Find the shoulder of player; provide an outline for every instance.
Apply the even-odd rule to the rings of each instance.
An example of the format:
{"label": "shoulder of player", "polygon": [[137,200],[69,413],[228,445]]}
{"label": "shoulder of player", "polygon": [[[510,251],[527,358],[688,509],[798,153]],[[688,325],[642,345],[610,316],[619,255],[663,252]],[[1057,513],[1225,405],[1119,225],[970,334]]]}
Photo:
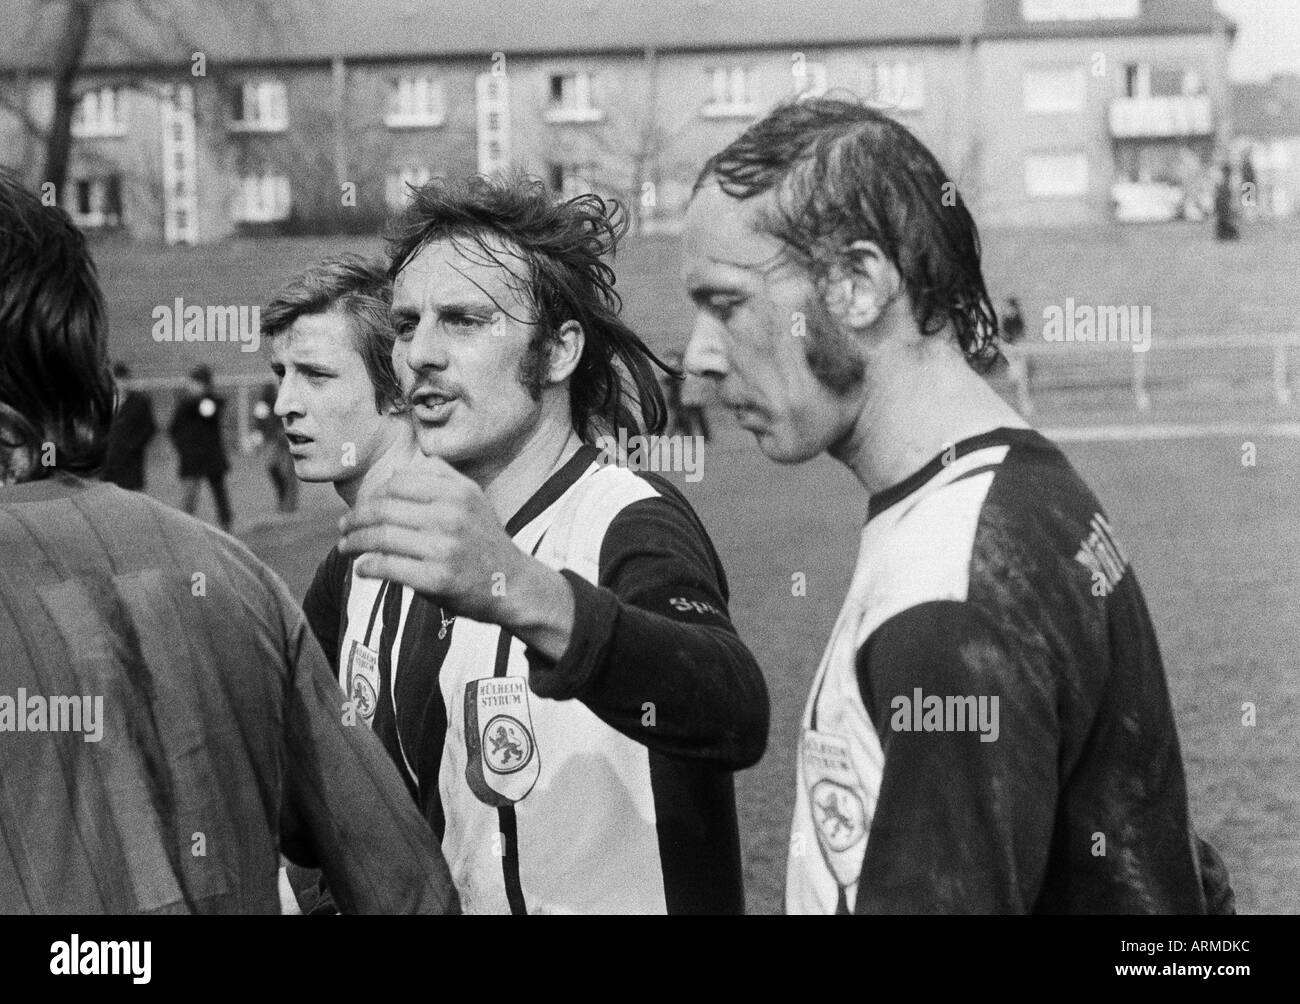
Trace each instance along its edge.
{"label": "shoulder of player", "polygon": [[703,526],[693,508],[677,487],[661,475],[609,465],[595,472],[579,486],[580,497],[573,502],[583,524],[602,527],[606,539],[635,538],[643,540],[652,534],[708,538]]}
{"label": "shoulder of player", "polygon": [[157,542],[156,546],[168,554],[173,573],[182,579],[191,595],[214,599],[224,593],[247,610],[260,611],[277,605],[290,622],[297,616],[297,604],[284,581],[242,542],[233,536],[194,517],[180,512],[145,494],[103,484],[94,486],[107,506],[96,500],[98,510],[111,525],[128,526],[132,535],[146,535]]}

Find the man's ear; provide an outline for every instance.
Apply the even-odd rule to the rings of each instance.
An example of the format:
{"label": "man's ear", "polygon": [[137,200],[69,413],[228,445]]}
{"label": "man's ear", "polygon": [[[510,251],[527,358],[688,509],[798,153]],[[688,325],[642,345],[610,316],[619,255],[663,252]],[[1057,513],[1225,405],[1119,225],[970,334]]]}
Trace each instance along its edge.
{"label": "man's ear", "polygon": [[568,378],[576,369],[581,358],[585,343],[585,334],[580,324],[576,321],[570,320],[561,325],[555,337],[548,344],[548,358],[547,383],[557,384]]}
{"label": "man's ear", "polygon": [[876,243],[859,240],[849,246],[844,263],[833,267],[828,278],[826,294],[827,307],[846,326],[861,331],[875,323],[898,294],[900,283],[898,272]]}

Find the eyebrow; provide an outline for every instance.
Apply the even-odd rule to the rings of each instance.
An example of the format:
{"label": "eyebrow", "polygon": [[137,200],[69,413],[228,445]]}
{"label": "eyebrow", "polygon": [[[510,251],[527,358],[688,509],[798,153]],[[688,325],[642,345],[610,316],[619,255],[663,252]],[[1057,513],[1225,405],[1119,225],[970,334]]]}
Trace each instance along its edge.
{"label": "eyebrow", "polygon": [[687,295],[692,299],[698,301],[715,295],[724,294],[730,295],[747,292],[740,284],[721,279],[711,277],[703,280],[687,280]]}
{"label": "eyebrow", "polygon": [[[477,314],[492,313],[502,309],[490,299],[485,300],[443,303],[435,305],[434,309],[439,316]],[[395,303],[390,308],[390,312],[394,317],[405,318],[412,318],[419,317],[422,312],[418,306],[400,306]]]}

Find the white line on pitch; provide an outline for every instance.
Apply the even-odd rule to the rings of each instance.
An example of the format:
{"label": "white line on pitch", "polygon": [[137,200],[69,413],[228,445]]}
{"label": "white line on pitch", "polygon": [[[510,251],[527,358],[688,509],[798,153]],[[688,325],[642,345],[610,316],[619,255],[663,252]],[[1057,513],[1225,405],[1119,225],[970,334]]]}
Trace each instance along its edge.
{"label": "white line on pitch", "polygon": [[1043,428],[1039,431],[1049,439],[1060,442],[1117,441],[1155,440],[1233,436],[1272,436],[1288,438],[1300,438],[1300,423],[1293,422],[1252,424],[1248,423],[1221,423],[1093,426],[1070,428]]}

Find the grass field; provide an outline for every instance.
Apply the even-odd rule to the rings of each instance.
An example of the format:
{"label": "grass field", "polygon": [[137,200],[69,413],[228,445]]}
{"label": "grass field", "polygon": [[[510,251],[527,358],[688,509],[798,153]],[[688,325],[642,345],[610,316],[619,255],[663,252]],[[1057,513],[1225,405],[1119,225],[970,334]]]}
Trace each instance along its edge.
{"label": "grass field", "polygon": [[[1257,433],[1166,440],[1070,443],[1065,451],[1107,506],[1135,565],[1158,629],[1180,730],[1195,821],[1227,859],[1243,912],[1300,912],[1300,699],[1296,688],[1300,598],[1300,521],[1297,506],[1300,439],[1263,434],[1266,423],[1296,419],[1292,409],[1207,399],[1191,411],[1234,417]],[[866,503],[860,489],[836,464],[824,459],[793,469],[767,463],[743,432],[719,414],[719,440],[708,449],[703,481],[683,485],[713,536],[730,578],[733,618],[767,674],[774,707],[769,753],[738,781],[749,903],[753,912],[779,911],[793,784],[793,744],[806,690],[847,584]],[[1016,291],[1032,319],[1049,302],[1150,303],[1156,320],[1154,337],[1293,329],[1300,243],[1294,230],[1257,231],[1236,248],[1213,245],[1202,228],[1169,227],[1075,233],[995,233],[987,236],[989,279],[997,298]],[[257,303],[294,270],[340,245],[334,240],[245,242],[174,252],[101,244],[98,256],[110,296],[115,352],[132,360],[142,375],[182,370],[196,346],[155,346],[148,338],[149,309],[180,296],[193,303]],[[233,481],[241,535],[301,593],[317,560],[333,541],[338,502],[323,488],[308,490],[300,518],[259,523],[271,491],[251,461],[240,462]],[[658,344],[681,339],[688,316],[676,287],[674,243],[663,239],[630,245],[619,269],[631,316]],[[1131,398],[1089,401],[1087,416],[1066,400],[1044,403],[1043,426],[1070,429],[1118,418],[1133,420]],[[227,370],[265,365],[229,346],[204,346],[204,360]],[[163,498],[176,498],[169,454],[155,447],[153,490]],[[807,574],[807,597],[789,595],[794,571]],[[1255,443],[1256,466],[1241,465],[1243,441]],[[1257,725],[1242,726],[1242,704],[1257,706]]]}
{"label": "grass field", "polygon": [[[1080,305],[1151,305],[1153,343],[1194,335],[1247,334],[1294,330],[1300,310],[1300,226],[1290,225],[1247,230],[1238,245],[1215,244],[1206,225],[1172,224],[1158,227],[1118,227],[1062,231],[991,230],[984,234],[986,283],[999,308],[1008,294],[1020,296],[1031,337],[1047,305],[1063,305],[1068,297]],[[229,343],[155,345],[150,336],[153,309],[181,297],[187,305],[263,305],[280,285],[318,258],[341,251],[380,252],[381,242],[316,238],[241,240],[187,249],[114,242],[99,243],[97,257],[105,286],[111,290],[109,309],[114,354],[132,364],[138,375],[173,375],[201,359],[219,373],[264,371],[265,362]],[[678,241],[675,237],[630,237],[618,258],[619,287],[627,316],[652,345],[679,348],[689,330],[690,313],[677,276]]]}

